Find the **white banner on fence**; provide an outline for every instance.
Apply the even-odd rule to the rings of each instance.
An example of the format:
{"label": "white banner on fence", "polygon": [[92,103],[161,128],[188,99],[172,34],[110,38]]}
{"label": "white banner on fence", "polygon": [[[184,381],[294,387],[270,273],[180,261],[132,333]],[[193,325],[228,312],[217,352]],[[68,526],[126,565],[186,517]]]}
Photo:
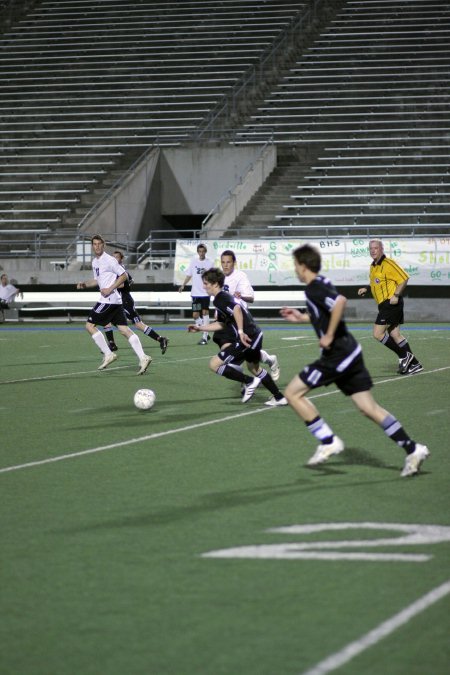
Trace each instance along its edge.
{"label": "white banner on fence", "polygon": [[[292,258],[292,251],[302,244],[309,243],[317,247],[322,255],[322,271],[337,285],[367,285],[371,260],[369,256],[369,238],[325,238],[317,239],[217,240],[209,240],[205,241],[208,251],[207,256],[220,268],[220,254],[227,249],[233,250],[237,258],[237,268],[246,272],[254,285],[270,285],[275,286],[292,285],[297,283]],[[410,276],[409,285],[450,285],[450,238],[387,238],[383,239],[386,256],[391,257],[403,267]],[[200,240],[177,240],[174,279],[176,285],[181,284],[186,275],[186,270],[193,255],[197,255],[196,250]]]}

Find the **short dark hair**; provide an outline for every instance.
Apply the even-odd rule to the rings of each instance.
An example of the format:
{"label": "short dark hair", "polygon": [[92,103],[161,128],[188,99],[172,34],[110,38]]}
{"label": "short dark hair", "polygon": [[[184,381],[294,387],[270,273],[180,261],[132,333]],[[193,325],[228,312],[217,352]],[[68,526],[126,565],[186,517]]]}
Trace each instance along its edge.
{"label": "short dark hair", "polygon": [[207,253],[207,248],[205,244],[201,243],[199,245],[198,243],[197,249],[197,253],[202,247]]}
{"label": "short dark hair", "polygon": [[117,250],[116,249],[113,253],[113,255],[119,255],[121,260],[125,259],[124,258],[124,254],[121,251]]}
{"label": "short dark hair", "polygon": [[105,243],[105,241],[100,234],[96,234],[91,237],[91,245],[95,240],[102,241],[100,242]]}
{"label": "short dark hair", "polygon": [[212,284],[218,284],[222,288],[225,280],[225,276],[222,270],[218,268],[210,268],[202,273],[202,280],[206,281]]}
{"label": "short dark hair", "polygon": [[236,262],[236,257],[235,253],[231,250],[226,250],[221,253],[221,258],[224,256],[229,256],[232,258],[233,262]]}
{"label": "short dark hair", "polygon": [[306,244],[299,247],[293,251],[293,255],[298,264],[303,264],[311,271],[315,273],[319,272],[321,268],[321,256],[318,250],[314,247],[308,244]]}

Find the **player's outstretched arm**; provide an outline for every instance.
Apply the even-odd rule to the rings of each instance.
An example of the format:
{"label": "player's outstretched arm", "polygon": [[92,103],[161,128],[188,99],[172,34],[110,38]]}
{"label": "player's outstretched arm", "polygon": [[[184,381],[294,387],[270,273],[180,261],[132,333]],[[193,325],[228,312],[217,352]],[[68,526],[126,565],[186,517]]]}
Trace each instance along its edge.
{"label": "player's outstretched arm", "polygon": [[218,321],[214,321],[206,325],[201,325],[191,324],[187,326],[188,332],[213,332],[224,329],[224,324]]}
{"label": "player's outstretched arm", "polygon": [[280,315],[285,319],[290,322],[295,323],[310,323],[310,318],[307,313],[303,313],[299,310],[295,308],[291,307],[283,307],[280,311]]}

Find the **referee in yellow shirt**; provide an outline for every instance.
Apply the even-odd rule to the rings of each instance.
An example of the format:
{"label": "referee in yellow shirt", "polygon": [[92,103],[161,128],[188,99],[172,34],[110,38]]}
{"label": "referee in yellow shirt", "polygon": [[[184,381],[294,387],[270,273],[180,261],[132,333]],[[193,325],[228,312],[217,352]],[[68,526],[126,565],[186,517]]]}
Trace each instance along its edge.
{"label": "referee in yellow shirt", "polygon": [[[386,257],[381,239],[374,239],[369,242],[369,252],[373,261],[370,267],[370,290],[378,306],[378,312],[373,329],[373,335],[375,339],[397,354],[399,359],[398,373],[403,374],[412,374],[422,371],[423,367],[415,357],[406,338],[400,333],[400,324],[404,323],[404,301],[402,295],[408,283],[409,276],[402,267],[392,259]],[[358,296],[364,296],[368,289],[364,287],[358,290]]]}

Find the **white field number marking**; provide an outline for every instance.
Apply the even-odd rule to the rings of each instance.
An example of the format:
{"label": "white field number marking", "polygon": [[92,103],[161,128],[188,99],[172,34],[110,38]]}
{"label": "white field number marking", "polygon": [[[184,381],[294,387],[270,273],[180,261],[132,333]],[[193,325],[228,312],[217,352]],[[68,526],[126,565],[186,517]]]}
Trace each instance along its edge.
{"label": "white field number marking", "polygon": [[404,553],[400,552],[382,553],[359,551],[342,551],[342,549],[360,549],[382,547],[422,546],[450,541],[450,527],[433,525],[365,522],[357,523],[346,522],[342,523],[326,523],[306,525],[294,525],[270,529],[266,532],[278,534],[307,535],[325,531],[368,530],[384,530],[402,533],[393,537],[373,539],[357,539],[329,541],[303,542],[245,546],[218,550],[203,553],[201,557],[214,558],[233,558],[290,560],[371,561],[390,562],[394,561],[405,562],[424,562],[432,558],[432,555],[417,553]]}

